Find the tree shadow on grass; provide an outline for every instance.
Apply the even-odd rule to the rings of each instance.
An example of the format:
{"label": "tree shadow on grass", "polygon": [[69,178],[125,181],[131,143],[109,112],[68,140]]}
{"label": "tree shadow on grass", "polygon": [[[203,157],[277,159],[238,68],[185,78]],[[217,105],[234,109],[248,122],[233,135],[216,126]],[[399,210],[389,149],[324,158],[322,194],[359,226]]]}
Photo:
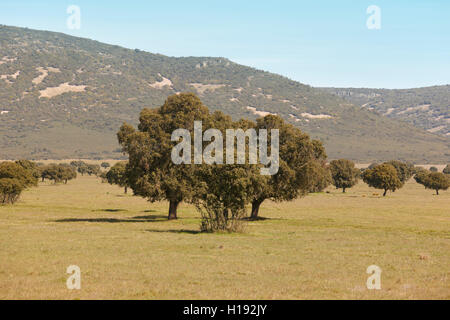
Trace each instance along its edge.
{"label": "tree shadow on grass", "polygon": [[132,223],[155,222],[163,222],[168,221],[167,216],[157,215],[151,216],[140,216],[127,219],[109,218],[88,218],[84,219],[76,218],[70,218],[64,219],[54,220],[54,222],[62,223],[77,222],[102,223]]}
{"label": "tree shadow on grass", "polygon": [[282,220],[287,220],[283,218],[273,218],[259,217],[255,218],[245,217],[246,218],[242,218],[241,220],[251,222],[262,221],[273,220],[271,221]]}
{"label": "tree shadow on grass", "polygon": [[147,231],[145,232],[160,233],[167,233],[184,234],[188,234],[195,235],[203,233],[201,231],[191,230],[163,230],[149,229],[144,231]]}
{"label": "tree shadow on grass", "polygon": [[111,213],[118,212],[125,212],[128,210],[122,209],[98,209],[96,210],[92,210],[92,212],[113,212]]}

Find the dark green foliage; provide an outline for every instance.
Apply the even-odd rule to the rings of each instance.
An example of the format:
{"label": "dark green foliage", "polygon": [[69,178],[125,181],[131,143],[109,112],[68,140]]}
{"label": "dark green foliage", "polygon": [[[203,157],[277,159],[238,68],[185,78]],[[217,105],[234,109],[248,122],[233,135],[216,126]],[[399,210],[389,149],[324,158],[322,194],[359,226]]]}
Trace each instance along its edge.
{"label": "dark green foliage", "polygon": [[425,183],[425,181],[428,176],[430,172],[430,171],[425,169],[421,167],[416,167],[415,170],[414,180],[418,183],[424,185]]}
{"label": "dark green foliage", "polygon": [[[104,176],[108,182],[108,183],[117,185],[124,188],[124,193],[127,193],[128,185],[129,185],[126,170],[127,162],[125,161],[120,161],[122,162],[117,162]],[[100,177],[103,179],[102,175]]]}
{"label": "dark green foliage", "polygon": [[331,172],[329,166],[326,165],[326,163],[319,161],[313,161],[308,163],[306,171],[307,173],[309,187],[308,191],[311,193],[316,193],[324,191],[332,182]]}
{"label": "dark green foliage", "polygon": [[399,161],[393,160],[385,163],[391,165],[396,169],[398,176],[399,179],[403,185],[412,177],[415,171],[414,165],[410,163],[406,163]]}
{"label": "dark green foliage", "polygon": [[292,125],[285,122],[280,116],[269,115],[265,117],[258,119],[255,127],[257,130],[264,129],[270,130],[275,129],[279,129],[280,147],[279,151],[280,159],[280,166],[277,174],[269,176],[261,176],[260,172],[256,170],[251,176],[252,180],[251,201],[252,205],[251,218],[257,220],[260,206],[267,199],[278,202],[285,201],[289,201],[305,195],[309,192],[321,191],[320,189],[325,188],[329,179],[328,172],[326,166],[326,154],[321,142],[316,140],[312,141],[307,134]]}
{"label": "dark green foliage", "polygon": [[55,183],[63,183],[67,184],[68,181],[77,178],[77,173],[75,167],[65,164],[49,164],[41,168],[41,177],[43,182],[46,179],[53,181]]}
{"label": "dark green foliage", "polygon": [[38,182],[38,178],[34,174],[33,170],[29,170],[18,164],[13,162],[2,162],[0,165],[0,179],[3,178],[16,179],[20,181],[23,185],[25,187],[37,186]]}
{"label": "dark green foliage", "polygon": [[40,171],[37,163],[27,160],[19,160],[15,162],[26,170],[32,173],[33,177],[37,180],[39,179],[40,175]]}
{"label": "dark green foliage", "polygon": [[363,176],[363,181],[371,187],[384,190],[383,196],[386,196],[388,190],[395,192],[395,191],[403,186],[398,176],[396,169],[392,165],[388,164],[382,164],[377,166],[372,169],[368,169],[364,171]]}
{"label": "dark green foliage", "polygon": [[86,172],[89,176],[93,175],[98,176],[101,170],[99,165],[95,164],[88,164],[86,168]]}
{"label": "dark green foliage", "polygon": [[431,166],[429,170],[432,172],[438,172],[438,169],[436,167],[432,166],[432,168]]}
{"label": "dark green foliage", "polygon": [[5,178],[0,178],[0,204],[13,204],[17,201],[20,196],[21,193],[25,187],[21,181],[17,179]]}
{"label": "dark green foliage", "polygon": [[169,219],[176,219],[178,206],[182,201],[191,202],[197,191],[195,187],[197,183],[195,173],[195,165],[187,164],[175,165],[171,159],[172,149],[177,143],[171,141],[172,132],[181,128],[186,129],[193,133],[194,120],[203,121],[204,130],[211,126],[212,120],[208,110],[202,103],[198,97],[190,93],[169,96],[164,104],[159,108],[154,110],[146,109],[142,110],[140,117],[140,123],[137,131],[130,125],[124,124],[118,133],[118,139],[124,150],[129,156],[129,164],[127,170],[129,184],[135,194],[147,198],[150,202],[165,200],[170,201]]}
{"label": "dark green foliage", "polygon": [[334,160],[330,162],[330,168],[333,184],[337,188],[342,188],[345,194],[347,188],[353,187],[358,181],[359,176],[360,172],[355,166],[354,162],[346,159],[341,159],[339,160]]}
{"label": "dark green foliage", "polygon": [[424,170],[416,174],[415,179],[417,183],[424,185],[426,189],[435,190],[437,195],[439,195],[439,190],[447,190],[450,186],[450,177],[443,173]]}
{"label": "dark green foliage", "polygon": [[36,165],[27,161],[18,161],[17,163],[11,162],[0,162],[0,204],[14,204],[18,199],[22,191],[28,187],[37,186],[38,182],[38,178],[36,176]]}

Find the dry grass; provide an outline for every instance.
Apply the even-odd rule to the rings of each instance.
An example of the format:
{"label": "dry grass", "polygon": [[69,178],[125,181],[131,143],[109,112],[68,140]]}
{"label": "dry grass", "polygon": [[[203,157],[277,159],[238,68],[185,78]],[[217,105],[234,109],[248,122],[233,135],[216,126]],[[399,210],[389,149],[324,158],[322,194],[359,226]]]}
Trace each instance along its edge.
{"label": "dry grass", "polygon": [[[344,194],[330,188],[330,193],[315,194],[291,203],[263,203],[261,215],[269,219],[249,223],[244,234],[199,234],[199,216],[192,207],[184,205],[180,208],[180,221],[166,221],[167,203],[151,204],[142,199],[124,195],[120,188],[103,184],[93,177],[84,177],[65,185],[44,184],[25,193],[17,206],[0,207],[0,299],[411,299],[450,299],[450,191],[438,196],[411,181],[402,189],[385,198],[379,197],[380,192],[361,184]],[[73,292],[66,289],[66,267],[74,264],[80,266],[82,273],[82,290]],[[366,268],[374,263],[383,269],[381,291],[366,290]]]}

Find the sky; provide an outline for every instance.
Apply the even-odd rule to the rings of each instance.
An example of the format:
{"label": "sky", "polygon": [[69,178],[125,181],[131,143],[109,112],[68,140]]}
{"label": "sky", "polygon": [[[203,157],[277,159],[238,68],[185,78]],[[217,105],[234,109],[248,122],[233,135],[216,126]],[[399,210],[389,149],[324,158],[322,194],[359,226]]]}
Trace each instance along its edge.
{"label": "sky", "polygon": [[[0,0],[0,24],[61,32],[98,41],[170,56],[205,56],[224,57],[238,63],[286,76],[294,80],[314,86],[390,88],[409,88],[435,85],[450,84],[450,0],[351,0],[279,1],[229,0],[224,1],[182,0],[161,1],[147,0],[110,1],[98,0]],[[66,12],[70,4],[80,7],[80,29],[68,29],[67,21],[71,15]],[[371,6],[377,6],[379,14],[366,10]]]}

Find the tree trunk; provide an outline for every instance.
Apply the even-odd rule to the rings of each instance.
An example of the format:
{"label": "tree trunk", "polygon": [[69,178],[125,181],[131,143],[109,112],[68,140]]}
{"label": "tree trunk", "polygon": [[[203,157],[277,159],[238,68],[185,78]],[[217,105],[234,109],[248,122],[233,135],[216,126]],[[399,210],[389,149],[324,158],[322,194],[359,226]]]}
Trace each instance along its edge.
{"label": "tree trunk", "polygon": [[439,195],[439,189],[436,189],[436,195]]}
{"label": "tree trunk", "polygon": [[128,187],[126,185],[124,188],[124,192],[126,195],[128,191]]}
{"label": "tree trunk", "polygon": [[229,211],[226,207],[226,209],[224,209],[223,214],[226,221],[228,221],[229,217]]}
{"label": "tree trunk", "polygon": [[388,190],[386,188],[384,191],[383,197],[385,197],[387,193]]}
{"label": "tree trunk", "polygon": [[251,217],[249,218],[252,220],[256,220],[258,218],[259,210],[260,206],[264,200],[254,200],[252,203]]}
{"label": "tree trunk", "polygon": [[177,210],[179,203],[178,201],[172,201],[171,199],[169,209],[169,214],[168,219],[171,220],[176,220],[177,218]]}
{"label": "tree trunk", "polygon": [[343,193],[346,193],[346,188],[344,187],[343,189]]}

